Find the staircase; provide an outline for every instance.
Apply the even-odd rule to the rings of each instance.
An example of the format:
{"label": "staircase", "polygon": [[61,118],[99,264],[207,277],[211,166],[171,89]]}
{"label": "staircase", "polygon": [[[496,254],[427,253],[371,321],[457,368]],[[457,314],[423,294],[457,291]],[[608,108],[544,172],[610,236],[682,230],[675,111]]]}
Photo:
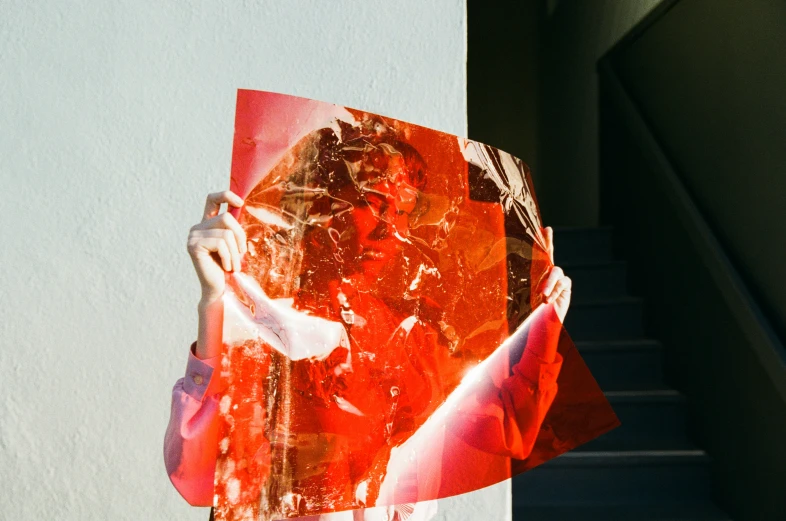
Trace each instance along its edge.
{"label": "staircase", "polygon": [[622,423],[617,429],[513,479],[513,521],[730,521],[729,517],[711,502],[709,456],[691,443],[686,435],[686,401],[683,395],[664,384],[662,368],[662,346],[658,341],[643,337],[643,300],[628,295],[626,289],[626,263],[612,257],[612,228],[555,228],[555,261],[573,281],[573,295],[565,326]]}

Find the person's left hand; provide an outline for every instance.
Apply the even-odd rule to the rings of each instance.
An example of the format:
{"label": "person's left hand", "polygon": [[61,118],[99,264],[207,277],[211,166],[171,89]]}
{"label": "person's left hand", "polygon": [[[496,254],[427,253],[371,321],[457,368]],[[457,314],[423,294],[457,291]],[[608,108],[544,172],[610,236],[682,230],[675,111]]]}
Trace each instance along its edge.
{"label": "person's left hand", "polygon": [[[563,270],[557,266],[553,266],[545,282],[542,286],[542,292],[545,304],[549,305],[553,303],[555,312],[563,324],[570,304],[572,282],[570,278],[564,275]],[[548,253],[552,264],[554,263],[553,229],[550,227],[543,228]]]}

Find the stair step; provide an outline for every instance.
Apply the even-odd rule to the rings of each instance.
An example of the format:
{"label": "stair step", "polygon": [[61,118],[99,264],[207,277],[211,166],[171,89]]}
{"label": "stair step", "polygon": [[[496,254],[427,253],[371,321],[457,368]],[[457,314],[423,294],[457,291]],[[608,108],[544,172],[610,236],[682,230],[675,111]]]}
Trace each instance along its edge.
{"label": "stair step", "polygon": [[513,506],[586,505],[653,503],[670,504],[703,501],[710,501],[709,457],[702,450],[668,450],[664,451],[574,451],[566,453],[514,478],[513,483]]}
{"label": "stair step", "polygon": [[621,448],[652,449],[684,449],[692,447],[686,435],[686,419],[687,411],[685,397],[675,390],[661,390],[635,391],[617,391],[604,393],[621,422],[620,426],[580,447],[580,450],[596,450],[601,447],[615,450]]}
{"label": "stair step", "polygon": [[694,448],[686,434],[686,398],[676,391],[663,388],[663,348],[659,342],[643,338],[643,301],[627,296],[627,263],[614,259],[612,227],[579,228],[555,227],[555,261],[573,281],[573,302],[565,323],[566,328],[621,421],[621,426],[595,440],[513,479],[513,521],[520,521],[636,521],[730,521],[729,517],[710,502],[710,459],[704,451]]}
{"label": "stair step", "polygon": [[560,265],[566,275],[572,279],[572,297],[573,303],[608,298],[619,297],[627,295],[626,286],[626,263],[622,261],[604,261],[598,262],[573,263]]}
{"label": "stair step", "polygon": [[612,260],[612,227],[587,228],[579,227],[554,227],[555,264],[559,265],[568,264],[575,262],[606,261]]}
{"label": "stair step", "polygon": [[699,503],[674,505],[652,504],[630,505],[572,506],[556,506],[514,507],[512,521],[731,521],[730,517],[715,506],[709,502]]}
{"label": "stair step", "polygon": [[662,346],[658,341],[649,339],[610,341],[578,341],[576,345],[580,353],[599,385],[605,391],[658,389],[662,387],[663,377]]}
{"label": "stair step", "polygon": [[642,299],[634,297],[619,297],[609,299],[572,303],[565,321],[565,327],[574,341],[591,340],[607,340],[640,339],[643,335]]}
{"label": "stair step", "polygon": [[[698,448],[687,439],[669,439],[653,440],[650,438],[622,437],[622,439],[607,438],[607,436],[603,435],[574,449],[576,451],[623,451],[670,450],[695,450]],[[621,425],[618,429],[622,429]]]}

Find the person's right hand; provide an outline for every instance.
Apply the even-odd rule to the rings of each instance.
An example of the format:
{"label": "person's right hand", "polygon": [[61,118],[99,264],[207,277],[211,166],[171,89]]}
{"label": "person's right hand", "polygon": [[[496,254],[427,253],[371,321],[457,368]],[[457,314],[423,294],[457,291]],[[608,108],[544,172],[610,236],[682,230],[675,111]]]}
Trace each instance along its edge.
{"label": "person's right hand", "polygon": [[569,277],[565,276],[563,270],[558,266],[554,266],[554,254],[553,231],[551,227],[543,228],[546,242],[547,250],[552,266],[546,281],[543,286],[544,300],[545,304],[553,304],[555,311],[560,322],[563,324],[571,301],[572,281]]}
{"label": "person's right hand", "polygon": [[225,272],[240,271],[242,257],[247,251],[246,234],[235,218],[229,212],[219,213],[221,204],[225,203],[235,207],[242,207],[245,201],[236,194],[230,191],[210,193],[207,197],[202,221],[191,228],[188,237],[187,247],[201,285],[202,293],[202,304],[207,305],[219,299],[223,294],[225,287]]}

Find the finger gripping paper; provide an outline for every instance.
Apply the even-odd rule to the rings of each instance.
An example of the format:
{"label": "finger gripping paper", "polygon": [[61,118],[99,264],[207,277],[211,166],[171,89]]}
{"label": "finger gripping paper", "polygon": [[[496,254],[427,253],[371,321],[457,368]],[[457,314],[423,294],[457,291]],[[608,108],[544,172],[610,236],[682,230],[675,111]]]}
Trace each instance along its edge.
{"label": "finger gripping paper", "polygon": [[215,519],[224,521],[285,519],[376,507],[405,519],[422,503],[483,488],[534,467],[615,427],[618,421],[561,324],[553,304],[544,303],[539,289],[552,267],[528,166],[508,153],[474,141],[359,110],[281,94],[239,90],[230,188],[246,200],[235,214],[249,238],[241,272],[231,274],[224,298],[223,360],[220,375],[227,382],[219,407],[220,432],[215,479]]}

